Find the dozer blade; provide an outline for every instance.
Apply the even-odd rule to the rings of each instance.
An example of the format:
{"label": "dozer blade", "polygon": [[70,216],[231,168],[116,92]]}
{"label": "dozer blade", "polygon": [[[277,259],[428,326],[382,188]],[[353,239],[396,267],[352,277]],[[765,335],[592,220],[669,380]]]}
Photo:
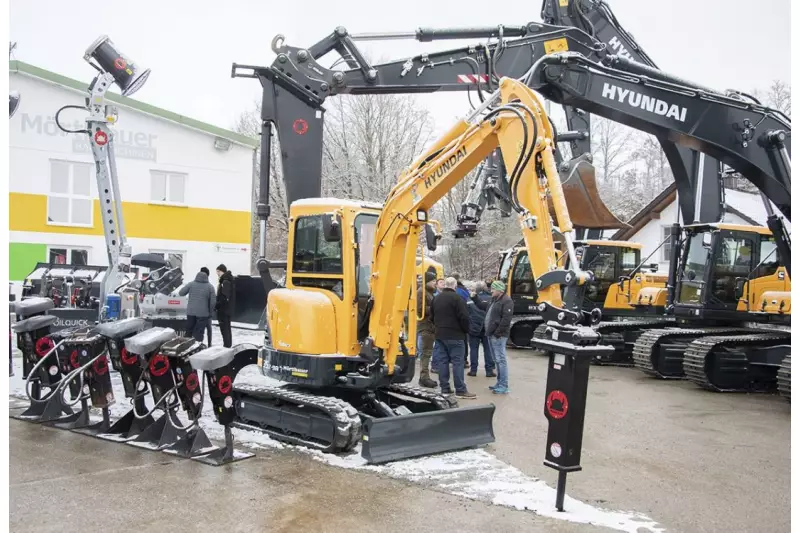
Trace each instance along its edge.
{"label": "dozer blade", "polygon": [[[579,158],[569,162],[567,170],[560,172],[563,193],[573,226],[600,229],[619,229],[627,226],[624,222],[620,221],[608,208],[600,197],[595,176],[595,167],[583,159]],[[555,213],[551,198],[549,201],[550,213],[555,219]]]}
{"label": "dozer blade", "polygon": [[495,408],[493,404],[447,409],[429,412],[382,418],[369,418],[364,422],[362,440],[362,456],[371,464],[375,464],[467,448],[495,442],[492,423]]}

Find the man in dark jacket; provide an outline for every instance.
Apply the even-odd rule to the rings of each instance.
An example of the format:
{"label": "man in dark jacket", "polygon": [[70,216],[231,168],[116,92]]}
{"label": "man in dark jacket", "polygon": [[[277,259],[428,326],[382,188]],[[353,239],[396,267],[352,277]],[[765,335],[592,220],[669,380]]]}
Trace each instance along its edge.
{"label": "man in dark jacket", "polygon": [[426,273],[425,278],[426,284],[418,289],[417,300],[417,313],[421,313],[424,305],[424,313],[423,320],[417,322],[417,347],[418,359],[420,364],[419,385],[428,388],[436,388],[439,384],[430,378],[430,366],[432,353],[435,340],[435,330],[433,322],[431,318],[431,307],[433,303],[436,280],[435,273]]}
{"label": "man in dark jacket", "polygon": [[431,316],[434,325],[436,345],[439,352],[437,359],[442,394],[447,395],[451,394],[449,379],[451,363],[453,367],[453,378],[456,396],[465,399],[475,399],[477,395],[468,391],[464,379],[464,362],[466,351],[466,340],[469,330],[469,316],[466,303],[456,292],[457,281],[452,277],[448,277],[445,281],[445,288],[439,295],[435,297],[431,309]]}
{"label": "man in dark jacket", "polygon": [[488,338],[494,360],[498,370],[497,384],[489,387],[495,394],[506,394],[510,392],[508,386],[508,370],[506,356],[506,344],[508,339],[513,313],[513,301],[505,293],[506,286],[502,281],[496,280],[491,285],[492,302],[485,319],[485,332]]}
{"label": "man in dark jacket", "polygon": [[216,270],[219,279],[216,297],[216,309],[219,326],[223,339],[223,343],[224,347],[232,347],[231,317],[234,309],[234,277],[228,270],[224,264],[220,264]]}
{"label": "man in dark jacket", "polygon": [[187,331],[197,342],[202,342],[204,333],[211,318],[215,303],[215,292],[213,287],[208,280],[208,274],[201,271],[196,276],[195,280],[185,285],[178,293],[182,296],[189,295],[187,309]]}
{"label": "man in dark jacket", "polygon": [[484,325],[486,314],[491,304],[492,297],[487,287],[482,282],[478,282],[476,286],[476,292],[471,295],[471,299],[467,303],[470,319],[469,343],[470,363],[470,367],[469,376],[477,376],[479,349],[482,344],[483,348],[486,377],[497,377],[494,372],[495,364],[491,351],[488,338],[485,334],[485,327]]}

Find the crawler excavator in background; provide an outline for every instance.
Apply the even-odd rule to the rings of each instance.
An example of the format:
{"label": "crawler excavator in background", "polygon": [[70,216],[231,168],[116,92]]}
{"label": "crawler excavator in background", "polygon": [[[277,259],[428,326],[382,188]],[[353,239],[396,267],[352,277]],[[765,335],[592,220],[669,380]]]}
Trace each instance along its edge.
{"label": "crawler excavator in background", "polygon": [[[263,374],[291,385],[280,387],[233,386],[236,426],[265,431],[274,438],[331,452],[349,450],[359,441],[363,419],[363,455],[375,463],[493,442],[492,421],[494,405],[457,407],[450,397],[408,385],[415,372],[416,319],[424,317],[424,309],[416,309],[416,278],[423,273],[424,264],[417,264],[417,246],[421,231],[432,233],[427,215],[436,203],[498,146],[511,172],[510,200],[518,217],[527,249],[545,253],[531,254],[533,275],[540,286],[540,312],[553,326],[552,349],[572,352],[604,350],[596,333],[586,325],[592,316],[582,310],[583,292],[592,275],[577,269],[560,269],[554,260],[554,234],[564,235],[564,251],[574,259],[575,251],[569,235],[572,227],[554,157],[555,135],[540,97],[517,80],[502,78],[498,90],[466,118],[457,123],[403,172],[382,205],[348,199],[310,198],[294,201],[290,208],[290,231],[286,286],[268,292],[266,340],[257,360]],[[547,198],[554,199],[556,227],[551,220]]]}
{"label": "crawler excavator in background", "polygon": [[767,228],[710,223],[685,226],[687,238],[683,240],[674,299],[667,301],[677,321],[676,327],[644,332],[633,346],[636,365],[662,377],[680,377],[679,371],[702,387],[713,391],[756,390],[774,387],[780,368],[783,383],[789,367],[789,346],[791,243],[787,222],[791,215],[790,119],[778,111],[763,106],[740,93],[719,93],[619,56],[609,56],[600,65],[577,53],[556,53],[540,59],[526,83],[554,102],[573,106],[707,153],[740,173],[760,190],[768,215]]}
{"label": "crawler excavator in background", "polygon": [[[593,326],[603,337],[603,343],[614,346],[615,350],[606,359],[596,360],[596,364],[632,365],[632,344],[645,327],[657,325],[667,326],[671,323],[665,316],[667,274],[656,273],[657,265],[645,266],[650,257],[641,259],[641,244],[632,242],[592,239],[575,241],[576,253],[581,269],[593,272],[594,278],[585,293],[584,306],[585,310],[600,309],[603,321]],[[514,302],[514,315],[509,342],[512,347],[529,348],[534,334],[542,338],[547,327],[537,312],[537,289],[531,273],[527,250],[523,247],[517,246],[501,253],[497,277],[507,283],[508,292]],[[557,259],[562,262],[568,260],[562,252]]]}

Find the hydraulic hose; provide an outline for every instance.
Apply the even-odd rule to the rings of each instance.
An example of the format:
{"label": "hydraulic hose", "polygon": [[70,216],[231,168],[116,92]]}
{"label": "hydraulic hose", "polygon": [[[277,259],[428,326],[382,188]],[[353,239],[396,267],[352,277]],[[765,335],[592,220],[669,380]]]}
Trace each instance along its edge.
{"label": "hydraulic hose", "polygon": [[63,131],[67,133],[85,133],[91,135],[91,131],[86,129],[82,130],[70,130],[62,127],[59,121],[59,115],[63,110],[72,108],[84,110],[87,109],[83,106],[70,105],[66,105],[61,108],[56,112],[55,117],[55,122],[58,127]]}
{"label": "hydraulic hose", "polygon": [[52,349],[42,356],[30,372],[26,380],[25,389],[27,396],[32,403],[45,403],[50,400],[50,399],[54,393],[59,387],[64,378],[58,382],[55,386],[53,386],[49,394],[45,397],[40,399],[36,399],[31,395],[30,388],[33,376],[35,375],[37,371],[43,364],[46,359],[48,359],[51,354],[55,353],[58,348],[66,341],[63,340],[55,345]]}

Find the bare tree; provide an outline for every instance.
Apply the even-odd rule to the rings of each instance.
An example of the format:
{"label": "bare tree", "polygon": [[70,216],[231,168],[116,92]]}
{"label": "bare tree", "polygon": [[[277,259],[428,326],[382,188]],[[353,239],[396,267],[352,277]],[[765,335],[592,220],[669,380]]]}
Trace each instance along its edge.
{"label": "bare tree", "polygon": [[329,101],[325,124],[323,166],[323,188],[329,195],[380,201],[386,196],[402,171],[424,148],[432,140],[433,120],[428,110],[420,107],[413,95],[360,95],[356,96],[341,96]]}

